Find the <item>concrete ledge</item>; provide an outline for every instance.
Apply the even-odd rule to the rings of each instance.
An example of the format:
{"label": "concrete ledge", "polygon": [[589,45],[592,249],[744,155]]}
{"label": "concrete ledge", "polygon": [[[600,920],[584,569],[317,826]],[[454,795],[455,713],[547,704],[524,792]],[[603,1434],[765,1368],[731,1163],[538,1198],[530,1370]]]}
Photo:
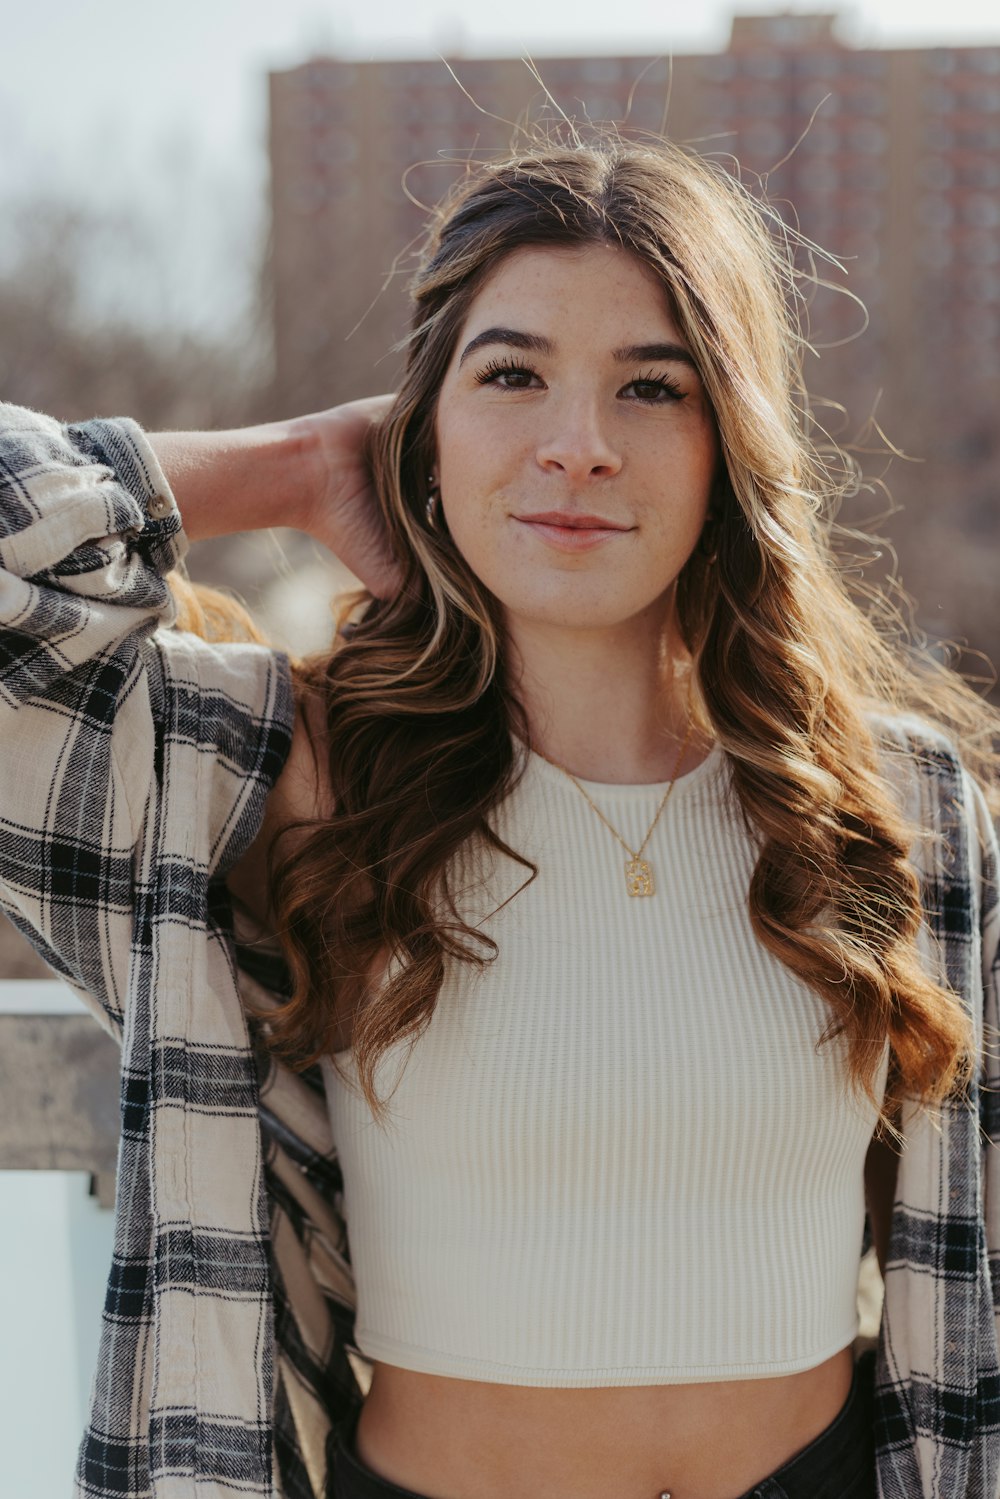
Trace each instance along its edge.
{"label": "concrete ledge", "polygon": [[93,1189],[104,1206],[113,1203],[119,1120],[119,1080],[120,1054],[118,1045],[76,1004],[77,1014],[0,1014],[0,1169],[86,1171],[94,1178]]}

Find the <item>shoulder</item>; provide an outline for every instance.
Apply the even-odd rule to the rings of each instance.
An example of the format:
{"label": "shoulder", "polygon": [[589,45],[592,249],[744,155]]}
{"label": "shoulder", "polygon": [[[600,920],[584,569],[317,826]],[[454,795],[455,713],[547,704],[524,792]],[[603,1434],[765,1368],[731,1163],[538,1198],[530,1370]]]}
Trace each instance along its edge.
{"label": "shoulder", "polygon": [[879,709],[868,713],[867,720],[878,745],[890,755],[922,761],[942,760],[948,763],[957,762],[959,758],[957,746],[952,738],[938,725],[916,713]]}
{"label": "shoulder", "polygon": [[960,910],[967,908],[988,931],[994,946],[1000,937],[1000,900],[997,877],[1000,854],[996,822],[986,791],[964,763],[958,742],[938,726],[915,714],[887,714],[873,715],[872,726],[881,750],[882,773],[897,790],[903,814],[914,828],[913,862],[926,880],[933,882],[939,919],[954,926]]}
{"label": "shoulder", "polygon": [[940,829],[942,816],[960,809],[968,796],[971,780],[963,766],[958,745],[942,728],[918,714],[880,710],[867,716],[879,753],[880,770],[885,780],[897,793],[903,815],[920,827]]}
{"label": "shoulder", "polygon": [[295,712],[292,672],[288,656],[266,644],[247,640],[211,640],[188,630],[175,627],[157,629],[150,643],[164,690],[173,699],[175,715],[190,733],[240,762],[261,753],[268,758],[261,771],[272,784],[280,773],[288,755]]}
{"label": "shoulder", "polygon": [[296,694],[290,747],[281,771],[268,795],[261,823],[253,842],[228,872],[227,882],[233,895],[248,908],[258,921],[267,924],[270,914],[268,883],[268,859],[278,838],[301,836],[305,825],[329,817],[331,809],[326,752],[326,732],[322,709],[315,699]]}
{"label": "shoulder", "polygon": [[331,806],[327,768],[327,734],[322,705],[315,696],[308,696],[299,691],[295,696],[294,721],[289,755],[269,801],[268,812],[277,830],[294,821],[321,819],[330,816]]}

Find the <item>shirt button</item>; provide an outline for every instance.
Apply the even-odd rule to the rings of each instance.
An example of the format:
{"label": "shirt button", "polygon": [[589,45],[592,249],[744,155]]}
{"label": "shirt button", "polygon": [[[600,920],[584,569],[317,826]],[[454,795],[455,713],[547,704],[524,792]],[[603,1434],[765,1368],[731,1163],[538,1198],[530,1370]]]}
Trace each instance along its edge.
{"label": "shirt button", "polygon": [[147,501],[147,509],[150,514],[154,516],[163,516],[170,512],[172,507],[170,500],[164,496],[159,494],[155,494]]}

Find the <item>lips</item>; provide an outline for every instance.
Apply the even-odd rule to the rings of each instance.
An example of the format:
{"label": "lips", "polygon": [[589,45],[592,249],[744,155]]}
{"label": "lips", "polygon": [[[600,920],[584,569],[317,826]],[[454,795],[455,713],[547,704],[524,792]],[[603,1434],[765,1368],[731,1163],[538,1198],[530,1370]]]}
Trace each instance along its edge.
{"label": "lips", "polygon": [[570,529],[593,530],[626,530],[631,528],[596,515],[561,512],[544,512],[535,514],[521,515],[515,518],[526,523],[552,526]]}
{"label": "lips", "polygon": [[621,525],[601,516],[567,512],[541,512],[534,514],[512,517],[545,546],[565,554],[581,554],[609,545],[613,540],[630,532],[636,528]]}

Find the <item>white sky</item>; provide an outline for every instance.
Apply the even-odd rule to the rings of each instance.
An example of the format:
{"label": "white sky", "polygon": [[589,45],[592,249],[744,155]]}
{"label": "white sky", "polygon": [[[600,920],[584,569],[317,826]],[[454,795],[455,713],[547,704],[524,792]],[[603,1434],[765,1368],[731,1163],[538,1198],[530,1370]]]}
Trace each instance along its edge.
{"label": "white sky", "polygon": [[[216,282],[220,257],[239,254],[263,212],[266,177],[266,71],[296,65],[312,55],[336,52],[360,57],[479,53],[548,55],[589,51],[700,52],[725,48],[733,6],[714,0],[636,0],[627,10],[598,0],[506,0],[503,6],[464,7],[453,0],[379,0],[349,7],[335,0],[170,0],[170,5],[137,5],[134,0],[40,0],[9,6],[4,21],[4,66],[0,75],[0,199],[21,193],[76,193],[115,208],[137,203],[156,224],[178,267],[190,299]],[[995,0],[862,0],[848,6],[818,2],[784,9],[838,9],[844,36],[867,46],[1000,41],[1000,11]],[[758,13],[783,8],[762,0],[734,8]]]}

